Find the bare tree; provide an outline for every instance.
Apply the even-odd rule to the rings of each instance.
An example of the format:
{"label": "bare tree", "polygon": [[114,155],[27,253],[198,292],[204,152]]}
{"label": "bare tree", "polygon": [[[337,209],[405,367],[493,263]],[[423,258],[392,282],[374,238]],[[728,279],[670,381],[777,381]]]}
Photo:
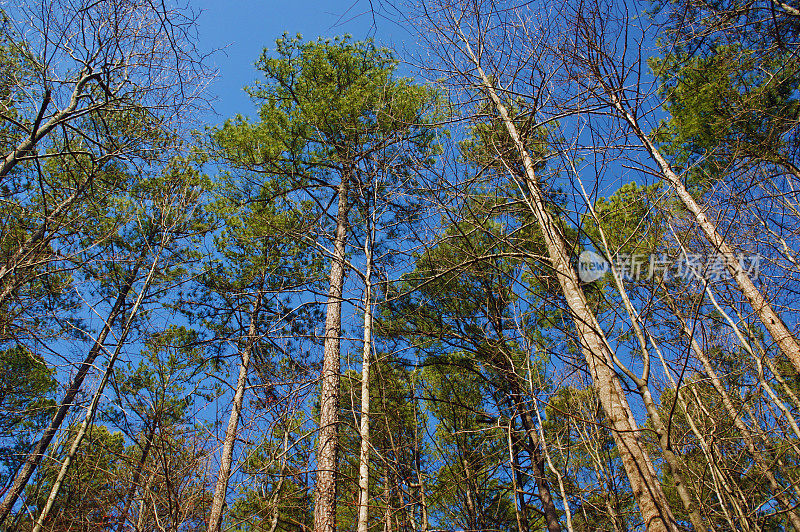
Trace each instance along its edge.
{"label": "bare tree", "polygon": [[[0,110],[4,124],[0,178],[7,188],[7,219],[19,224],[19,230],[3,233],[4,254],[0,268],[0,305],[6,304],[13,292],[37,273],[36,268],[60,258],[49,246],[71,224],[83,199],[98,192],[98,183],[108,180],[109,165],[142,167],[156,160],[167,161],[175,152],[178,131],[195,106],[209,76],[193,43],[193,14],[165,3],[140,0],[39,2],[31,0],[8,12],[2,30],[14,63],[6,68],[10,78],[9,95]],[[61,257],[71,250],[61,242]],[[71,167],[71,180],[63,175]],[[9,216],[22,214],[22,220]]]}
{"label": "bare tree", "polygon": [[629,127],[631,132],[655,163],[664,181],[674,189],[678,199],[694,218],[695,222],[715,251],[723,257],[725,266],[741,292],[777,345],[800,374],[800,344],[768,300],[744,270],[734,249],[704,205],[693,196],[656,143],[644,129],[639,116],[643,113],[639,107],[649,91],[628,79],[642,72],[644,60],[641,54],[631,53],[628,58],[629,49],[641,49],[644,33],[630,17],[627,5],[611,7],[600,1],[587,1],[570,8],[573,12],[574,36],[565,38],[560,50],[571,61],[570,78],[585,88],[584,94],[592,96],[599,105],[606,105]]}
{"label": "bare tree", "polygon": [[[640,438],[633,414],[615,371],[615,356],[594,313],[589,305],[576,271],[571,264],[568,245],[561,228],[550,212],[542,184],[536,172],[537,164],[519,132],[515,119],[511,117],[506,91],[513,95],[515,87],[498,87],[498,78],[512,80],[517,76],[535,76],[537,56],[518,52],[521,61],[515,65],[505,58],[491,63],[491,54],[501,56],[520,42],[514,42],[514,11],[502,9],[493,2],[477,3],[437,2],[426,4],[428,25],[440,57],[446,61],[445,67],[462,90],[482,92],[490,101],[498,121],[506,131],[514,148],[513,158],[499,152],[498,158],[510,175],[517,179],[526,202],[536,218],[547,248],[547,264],[555,273],[578,336],[579,343],[609,422],[634,494],[648,530],[677,530],[677,525],[647,450]],[[548,81],[545,77],[537,87],[546,87]],[[534,35],[534,28],[526,28],[526,35]],[[502,68],[513,69],[511,74],[503,74]],[[490,74],[485,71],[487,64],[491,66]]]}

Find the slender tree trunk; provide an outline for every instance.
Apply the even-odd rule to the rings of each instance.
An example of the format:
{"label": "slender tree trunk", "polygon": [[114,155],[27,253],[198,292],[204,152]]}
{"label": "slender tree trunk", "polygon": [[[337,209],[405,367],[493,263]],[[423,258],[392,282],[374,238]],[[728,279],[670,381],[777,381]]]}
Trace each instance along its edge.
{"label": "slender tree trunk", "polygon": [[220,467],[208,522],[208,532],[219,532],[223,516],[223,512],[232,465],[232,460],[235,443],[238,432],[238,427],[247,381],[247,375],[251,356],[257,333],[257,322],[262,303],[263,293],[259,290],[250,316],[250,320],[246,342],[242,354],[235,394],[232,402],[229,422],[227,427],[220,460]]}
{"label": "slender tree trunk", "polygon": [[[692,413],[690,411],[688,404],[683,397],[683,389],[676,389],[677,398],[680,406],[683,411],[692,432],[698,441],[710,472],[715,492],[724,516],[732,530],[736,530],[737,526],[728,509],[729,503],[728,501],[733,499],[733,494],[729,487],[726,479],[715,460],[704,434],[699,429],[694,421]],[[745,532],[750,532],[749,522],[740,511],[739,505],[734,501],[732,505],[738,514],[739,522],[739,527]]]}
{"label": "slender tree trunk", "polygon": [[[629,317],[641,350],[643,368],[641,377],[635,374],[627,368],[615,357],[616,364],[634,383],[645,405],[648,417],[652,424],[658,437],[658,442],[682,504],[696,532],[706,532],[704,520],[688,490],[683,474],[685,467],[682,460],[671,448],[669,431],[663,422],[649,388],[650,362],[651,358],[648,347],[648,340],[645,335],[646,329],[640,318],[629,297],[619,273],[612,264],[610,268],[615,285]],[[597,224],[601,240],[606,254],[610,256],[611,251],[599,218],[580,180],[580,186],[590,212]],[[577,173],[573,165],[573,170],[577,177]],[[648,331],[647,336],[653,340]]]}
{"label": "slender tree trunk", "polygon": [[[500,344],[495,357],[493,357],[504,377],[506,390],[513,410],[520,416],[527,441],[525,445],[530,458],[531,468],[544,515],[548,532],[560,532],[561,528],[559,518],[546,476],[545,465],[545,460],[542,454],[542,443],[539,439],[539,434],[529,408],[525,400],[523,382],[514,365],[513,359],[509,354],[509,350],[506,344],[500,313],[504,305],[495,294],[491,286],[485,286],[486,296],[491,303],[488,310],[488,317],[494,328]],[[502,300],[502,295],[498,297]]]}
{"label": "slender tree trunk", "polygon": [[465,478],[464,487],[465,500],[468,526],[472,529],[476,530],[480,530],[482,524],[473,495],[477,493],[477,479],[473,478],[472,470],[467,459],[462,456],[461,460]]}
{"label": "slender tree trunk", "polygon": [[537,220],[545,241],[551,265],[557,277],[573,318],[582,350],[605,412],[611,424],[612,434],[631,485],[632,492],[641,512],[648,531],[677,531],[677,525],[648,453],[639,437],[638,430],[630,407],[614,370],[613,353],[588,303],[576,273],[569,261],[569,255],[564,237],[544,204],[544,197],[534,169],[534,164],[518,133],[516,128],[492,83],[483,71],[478,60],[470,48],[469,52],[481,78],[483,87],[492,101],[521,158],[525,174],[525,187],[528,191],[527,201]]}
{"label": "slender tree trunk", "polygon": [[542,447],[537,430],[529,409],[522,396],[517,383],[512,384],[514,389],[511,394],[514,407],[519,414],[527,440],[527,448],[530,458],[532,475],[536,484],[538,495],[542,503],[542,507],[545,517],[547,532],[561,532],[561,527],[557,510],[547,480],[545,468],[545,460],[542,454]]}
{"label": "slender tree trunk", "polygon": [[514,435],[515,429],[515,423],[512,417],[508,424],[508,441],[509,459],[512,470],[511,478],[512,482],[515,513],[519,532],[529,532],[527,507],[524,500],[521,482],[520,468]]}
{"label": "slender tree trunk", "polygon": [[369,475],[370,415],[370,391],[369,387],[370,369],[370,362],[372,346],[372,318],[371,295],[372,253],[368,227],[364,248],[366,259],[365,286],[364,291],[364,341],[362,363],[361,408],[360,431],[361,441],[359,463],[359,507],[357,532],[368,532]]}
{"label": "slender tree trunk", "polygon": [[138,462],[138,467],[134,470],[131,485],[125,497],[123,509],[118,519],[117,532],[124,532],[125,524],[136,494],[139,482],[150,452],[160,418],[160,411],[155,419],[147,437],[144,448],[142,450],[142,454]]}
{"label": "slender tree trunk", "polygon": [[146,513],[146,501],[147,495],[155,479],[157,472],[155,468],[148,477],[148,479],[145,485],[142,493],[142,497],[140,501],[135,532],[142,532],[144,529],[144,521]]}
{"label": "slender tree trunk", "polygon": [[314,524],[314,532],[336,532],[336,501],[337,485],[339,402],[341,314],[342,296],[345,273],[345,257],[348,226],[350,170],[346,167],[342,173],[342,179],[338,193],[338,207],[336,228],[330,276],[325,331],[321,390],[320,395],[320,425],[316,457],[317,465],[317,477],[315,485]]}
{"label": "slender tree trunk", "polygon": [[269,531],[267,532],[275,532],[279,523],[280,513],[280,502],[281,490],[286,478],[287,460],[287,453],[289,452],[288,435],[288,424],[284,431],[283,448],[280,470],[280,475],[278,483],[274,486],[274,495],[272,496],[271,505],[273,508]]}
{"label": "slender tree trunk", "polygon": [[800,344],[771,305],[740,266],[738,258],[723,236],[718,232],[716,226],[707,216],[704,208],[699,205],[647,134],[640,127],[637,120],[623,104],[617,94],[598,78],[614,108],[619,112],[655,162],[659,167],[664,178],[675,190],[679,199],[690,212],[710,243],[718,253],[724,257],[726,267],[742,293],[779,348],[792,363],[797,373],[800,374]]}
{"label": "slender tree trunk", "polygon": [[[600,443],[600,437],[596,438],[593,436],[602,430],[602,428],[596,429],[592,435],[579,423],[575,426],[577,432],[582,440],[587,442],[586,449],[591,459],[591,465],[594,470],[598,480],[598,485],[602,486],[604,483],[606,492],[601,495],[614,531],[615,532],[621,532],[625,524],[620,517],[617,505],[617,496],[613,480],[613,471],[607,470],[600,456],[601,448],[605,447],[605,443]],[[583,504],[581,507],[586,519],[586,512]],[[595,405],[590,405],[590,409],[595,409]],[[585,417],[588,419],[591,415]]]}
{"label": "slender tree trunk", "polygon": [[92,368],[95,360],[100,353],[104,343],[115,321],[123,309],[125,300],[129,294],[141,266],[147,253],[145,248],[136,261],[132,270],[126,279],[110,311],[103,327],[68,388],[56,412],[39,440],[27,456],[22,466],[19,470],[0,507],[0,528],[4,523],[33,473],[41,462],[50,443],[59,429],[83,384],[85,378]]}
{"label": "slender tree trunk", "polygon": [[[421,509],[421,515],[420,532],[428,532],[430,528],[428,517],[428,510],[425,489],[425,484],[422,476],[421,467],[421,454],[419,430],[421,426],[418,416],[417,406],[417,402],[414,400],[414,463],[419,492],[419,501]],[[412,376],[412,393],[416,395],[416,385]]]}
{"label": "slender tree trunk", "polygon": [[110,358],[100,383],[82,423],[52,487],[45,505],[40,514],[33,529],[33,532],[41,532],[42,527],[50,512],[70,467],[91,424],[99,404],[101,396],[113,370],[116,361],[123,347],[126,338],[155,275],[161,248],[157,252],[151,268],[135,303],[131,309],[127,319],[117,341],[117,345],[113,354]]}

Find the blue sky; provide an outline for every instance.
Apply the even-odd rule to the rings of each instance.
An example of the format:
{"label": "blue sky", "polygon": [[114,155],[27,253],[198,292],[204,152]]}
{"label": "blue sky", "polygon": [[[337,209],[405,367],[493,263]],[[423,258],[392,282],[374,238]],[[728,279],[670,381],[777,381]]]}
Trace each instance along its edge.
{"label": "blue sky", "polygon": [[372,37],[380,44],[400,50],[406,47],[413,47],[413,38],[398,25],[379,13],[373,17],[368,0],[321,1],[301,0],[275,1],[239,0],[231,2],[216,0],[191,0],[190,8],[199,13],[198,28],[200,49],[206,51],[219,50],[209,62],[218,69],[219,75],[210,88],[210,93],[216,97],[213,106],[217,114],[205,117],[206,125],[217,124],[238,113],[252,115],[255,109],[242,89],[253,82],[258,75],[253,65],[265,47],[272,49],[276,38],[287,32],[292,36],[300,32],[306,40],[315,40],[318,36],[331,37],[348,33],[356,39]]}

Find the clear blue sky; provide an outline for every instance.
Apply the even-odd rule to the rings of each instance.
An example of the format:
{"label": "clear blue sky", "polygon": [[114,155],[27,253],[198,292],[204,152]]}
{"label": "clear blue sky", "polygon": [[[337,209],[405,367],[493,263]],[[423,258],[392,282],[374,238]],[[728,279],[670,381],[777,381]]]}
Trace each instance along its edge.
{"label": "clear blue sky", "polygon": [[[237,113],[252,115],[255,108],[241,88],[252,83],[258,75],[253,65],[265,46],[274,50],[274,40],[285,32],[294,35],[300,32],[306,40],[315,40],[318,36],[331,37],[347,33],[358,39],[373,37],[377,43],[402,51],[404,47],[414,48],[413,38],[398,25],[379,13],[372,14],[369,0],[338,0],[324,1],[302,0],[236,0],[227,2],[223,0],[191,0],[190,7],[199,14],[198,25],[200,49],[206,51],[221,50],[212,56],[210,63],[218,69],[219,75],[210,88],[210,92],[217,98],[213,105],[218,115],[205,117],[207,125],[217,124]],[[380,1],[374,0],[376,10]]]}

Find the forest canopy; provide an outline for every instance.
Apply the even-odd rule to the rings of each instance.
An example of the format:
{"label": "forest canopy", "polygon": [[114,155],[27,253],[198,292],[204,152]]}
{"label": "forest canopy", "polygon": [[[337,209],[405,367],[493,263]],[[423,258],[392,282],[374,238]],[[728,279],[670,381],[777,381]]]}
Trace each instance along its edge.
{"label": "forest canopy", "polygon": [[[651,0],[357,2],[374,21],[368,35],[305,38],[298,34],[266,35],[245,90],[251,105],[228,116],[214,114],[214,70],[193,5],[145,0],[26,0],[0,14],[0,531],[409,532],[462,531],[800,531],[800,4],[778,0]],[[414,47],[386,47],[378,18],[403,27]]]}

